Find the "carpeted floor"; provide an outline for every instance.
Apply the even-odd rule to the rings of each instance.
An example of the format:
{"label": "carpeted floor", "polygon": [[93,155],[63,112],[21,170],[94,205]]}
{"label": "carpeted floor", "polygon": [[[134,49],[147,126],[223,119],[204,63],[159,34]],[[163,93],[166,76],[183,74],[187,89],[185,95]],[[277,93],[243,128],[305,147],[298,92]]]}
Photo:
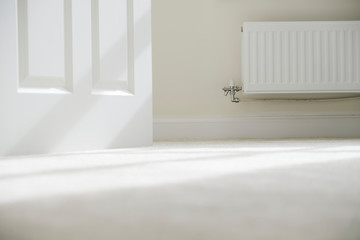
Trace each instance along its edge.
{"label": "carpeted floor", "polygon": [[7,240],[261,240],[360,240],[360,139],[314,139],[310,140],[281,140],[265,141],[256,140],[199,142],[171,142],[157,143],[152,147],[147,148],[42,156],[20,157],[6,157],[0,159],[0,240]]}

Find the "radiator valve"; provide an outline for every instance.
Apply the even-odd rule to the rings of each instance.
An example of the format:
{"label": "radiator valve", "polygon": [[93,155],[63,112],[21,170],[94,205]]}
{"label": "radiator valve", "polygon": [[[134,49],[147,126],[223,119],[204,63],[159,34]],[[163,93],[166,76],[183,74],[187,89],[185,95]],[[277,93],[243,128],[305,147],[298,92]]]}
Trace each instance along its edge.
{"label": "radiator valve", "polygon": [[233,80],[230,81],[230,86],[228,87],[224,87],[223,90],[226,97],[230,92],[231,97],[231,101],[237,103],[241,100],[235,96],[238,91],[242,90],[242,88],[238,86],[235,86]]}

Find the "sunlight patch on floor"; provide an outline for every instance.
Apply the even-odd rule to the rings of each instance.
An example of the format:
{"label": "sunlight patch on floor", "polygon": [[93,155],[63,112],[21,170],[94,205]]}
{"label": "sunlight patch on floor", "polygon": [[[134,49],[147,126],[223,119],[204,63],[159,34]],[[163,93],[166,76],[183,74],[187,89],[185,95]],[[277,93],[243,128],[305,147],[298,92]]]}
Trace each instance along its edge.
{"label": "sunlight patch on floor", "polygon": [[298,142],[283,145],[263,143],[245,144],[241,142],[231,142],[227,143],[202,143],[188,143],[158,144],[151,148],[114,150],[97,152],[42,156],[10,158],[0,159],[0,204],[54,196],[74,195],[105,190],[153,187],[165,185],[187,183],[193,181],[200,181],[230,175],[257,172],[262,170],[289,167],[294,167],[299,165],[351,159],[360,159],[360,148],[357,142],[353,145],[335,146],[330,148],[308,142]]}

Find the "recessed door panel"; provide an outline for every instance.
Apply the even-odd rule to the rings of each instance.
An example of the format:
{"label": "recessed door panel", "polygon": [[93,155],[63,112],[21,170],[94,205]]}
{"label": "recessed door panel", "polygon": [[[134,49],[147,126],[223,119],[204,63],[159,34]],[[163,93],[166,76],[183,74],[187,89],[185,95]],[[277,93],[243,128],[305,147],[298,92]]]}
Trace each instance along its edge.
{"label": "recessed door panel", "polygon": [[93,59],[93,88],[95,93],[112,94],[132,94],[134,90],[133,77],[133,47],[132,43],[133,39],[133,8],[132,1],[124,0],[92,0],[92,41],[93,51],[92,55]]}
{"label": "recessed door panel", "polygon": [[19,58],[19,91],[35,92],[40,91],[45,92],[56,89],[62,91],[72,91],[72,73],[71,18],[71,0],[18,0],[17,5]]}

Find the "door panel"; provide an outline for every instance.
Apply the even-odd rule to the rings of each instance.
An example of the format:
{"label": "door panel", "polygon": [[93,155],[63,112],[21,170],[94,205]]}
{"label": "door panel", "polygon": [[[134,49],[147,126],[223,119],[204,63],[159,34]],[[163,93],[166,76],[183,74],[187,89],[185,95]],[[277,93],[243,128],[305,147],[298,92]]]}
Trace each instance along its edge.
{"label": "door panel", "polygon": [[[92,0],[92,35],[93,79],[93,87],[100,94],[102,90],[108,93],[112,91],[120,93],[133,93],[134,89],[133,72],[133,47],[128,43],[133,43],[133,36],[132,11],[132,4],[125,1],[99,0]],[[115,65],[111,63],[118,63]]]}
{"label": "door panel", "polygon": [[0,33],[3,37],[0,41],[0,124],[0,155],[31,154],[91,150],[152,145],[152,140],[151,28],[150,19],[150,0],[50,0],[1,0],[0,5]]}
{"label": "door panel", "polygon": [[72,25],[71,0],[19,0],[17,3],[17,25],[18,45],[19,91],[27,92],[37,89],[45,92],[50,89],[54,90],[71,91],[73,83],[72,78],[72,32],[71,27]]}

